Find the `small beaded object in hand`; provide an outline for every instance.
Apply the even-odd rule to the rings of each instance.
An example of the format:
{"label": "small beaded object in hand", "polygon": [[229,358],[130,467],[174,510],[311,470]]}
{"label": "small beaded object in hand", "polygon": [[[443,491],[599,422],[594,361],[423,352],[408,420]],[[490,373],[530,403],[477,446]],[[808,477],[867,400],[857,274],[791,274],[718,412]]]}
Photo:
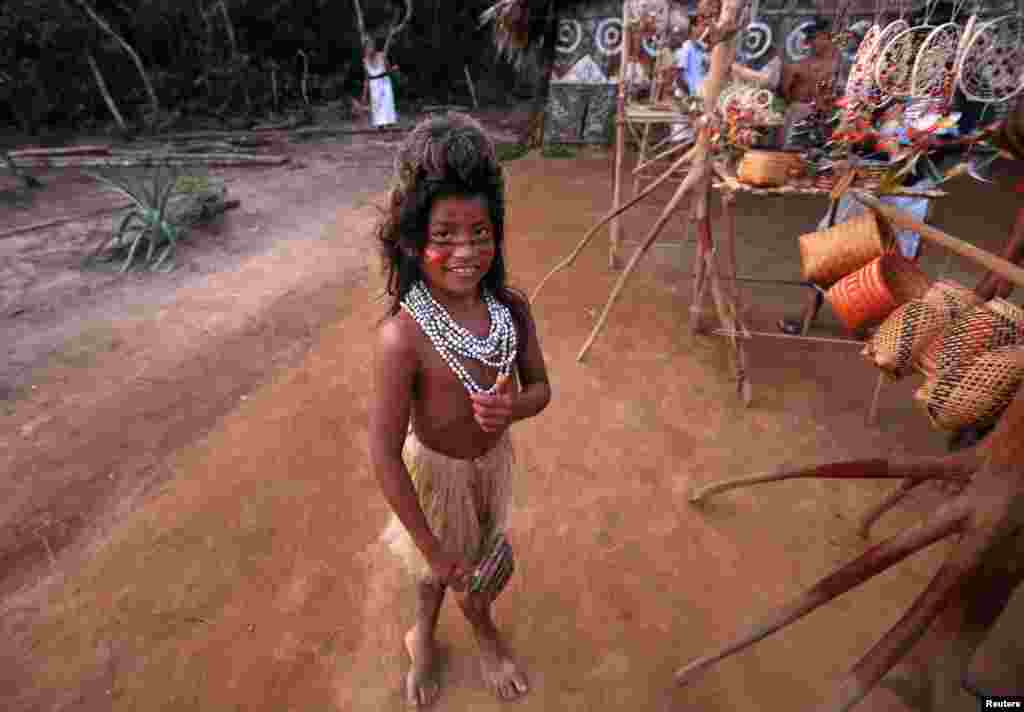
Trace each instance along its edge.
{"label": "small beaded object in hand", "polygon": [[456,375],[469,393],[495,393],[498,381],[488,389],[484,389],[475,381],[456,356],[472,359],[499,370],[499,375],[510,375],[517,353],[517,334],[510,310],[485,289],[482,295],[490,316],[490,331],[484,339],[480,339],[457,323],[442,305],[435,300],[422,280],[415,283],[400,304],[419,325],[439,353]]}

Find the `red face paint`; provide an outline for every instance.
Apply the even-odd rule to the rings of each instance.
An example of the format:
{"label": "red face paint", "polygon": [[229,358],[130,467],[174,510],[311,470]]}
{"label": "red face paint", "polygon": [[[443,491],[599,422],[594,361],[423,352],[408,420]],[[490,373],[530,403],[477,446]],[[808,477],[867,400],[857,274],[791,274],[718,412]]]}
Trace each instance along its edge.
{"label": "red face paint", "polygon": [[433,247],[427,247],[424,251],[424,257],[427,262],[432,265],[438,265],[446,259],[450,255],[450,251],[441,248]]}

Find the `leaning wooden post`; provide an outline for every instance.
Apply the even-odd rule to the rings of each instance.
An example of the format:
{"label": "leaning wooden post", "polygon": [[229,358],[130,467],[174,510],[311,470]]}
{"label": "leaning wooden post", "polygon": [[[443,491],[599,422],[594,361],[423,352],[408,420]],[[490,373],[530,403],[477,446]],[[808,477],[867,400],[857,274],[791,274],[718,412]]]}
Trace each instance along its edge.
{"label": "leaning wooden post", "polygon": [[[623,178],[626,108],[626,89],[629,58],[629,0],[625,0],[623,4],[623,38],[620,51],[621,55],[618,86],[617,91],[614,171],[613,188],[613,208],[618,208],[621,202],[621,190]],[[617,251],[620,239],[621,225],[617,216],[611,220],[610,236],[609,269],[617,269]]]}

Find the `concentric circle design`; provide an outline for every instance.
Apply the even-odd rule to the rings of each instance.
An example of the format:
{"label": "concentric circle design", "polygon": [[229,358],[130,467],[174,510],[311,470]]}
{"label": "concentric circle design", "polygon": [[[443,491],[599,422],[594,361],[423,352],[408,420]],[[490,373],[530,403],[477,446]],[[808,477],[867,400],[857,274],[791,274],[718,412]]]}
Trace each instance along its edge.
{"label": "concentric circle design", "polygon": [[799,61],[809,56],[811,51],[807,41],[806,33],[807,29],[814,25],[813,21],[805,21],[796,26],[788,35],[786,41],[786,50],[789,57],[794,61]]}
{"label": "concentric circle design", "polygon": [[612,55],[621,52],[623,36],[623,28],[621,19],[617,18],[608,18],[601,21],[598,25],[595,34],[595,43],[598,51],[606,55]]}
{"label": "concentric circle design", "polygon": [[581,26],[578,20],[572,19],[561,19],[559,22],[557,36],[556,51],[561,54],[571,54],[576,51],[582,40],[583,35]]}
{"label": "concentric circle design", "polygon": [[765,54],[771,46],[773,41],[773,34],[770,26],[762,22],[752,22],[745,30],[743,34],[740,49],[745,58],[749,61],[756,60]]}

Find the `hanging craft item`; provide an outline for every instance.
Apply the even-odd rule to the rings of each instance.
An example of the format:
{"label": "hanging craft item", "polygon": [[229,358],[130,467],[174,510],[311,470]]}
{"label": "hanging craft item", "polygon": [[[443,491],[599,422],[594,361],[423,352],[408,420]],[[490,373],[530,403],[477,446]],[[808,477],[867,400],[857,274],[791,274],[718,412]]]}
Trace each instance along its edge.
{"label": "hanging craft item", "polygon": [[911,91],[911,83],[914,66],[918,53],[924,42],[935,28],[928,25],[907,28],[895,36],[881,51],[875,66],[875,81],[880,91],[889,97],[907,97]]}
{"label": "hanging craft item", "polygon": [[928,277],[913,262],[896,253],[886,253],[866,266],[843,278],[829,289],[826,296],[833,310],[849,331],[855,332],[862,328],[882,321],[901,305],[909,301],[922,298],[931,286]]}
{"label": "hanging craft item", "polygon": [[996,103],[1005,102],[1014,97],[1024,88],[1024,48],[1021,43],[1024,38],[1024,18],[1018,15],[1009,15],[980,25],[967,44],[959,67],[958,80],[960,88],[969,100],[984,103]]}
{"label": "hanging craft item", "polygon": [[803,280],[824,287],[830,286],[842,278],[861,268],[883,254],[882,235],[874,212],[868,211],[825,230],[803,235],[798,238]]}
{"label": "hanging craft item", "polygon": [[756,21],[749,24],[743,33],[739,49],[746,61],[752,61],[760,58],[769,50],[773,41],[773,34],[770,26],[763,22]]}
{"label": "hanging craft item", "polygon": [[930,421],[934,428],[955,431],[974,426],[985,426],[995,421],[1015,396],[1024,378],[1024,349],[1020,346],[1010,346],[995,349],[984,353],[968,365],[955,368],[938,376],[933,383],[917,396],[917,400],[923,403]]}
{"label": "hanging craft item", "polygon": [[958,44],[956,61],[954,69],[954,87],[958,86],[962,63],[969,43],[972,39],[978,27],[977,20],[977,15],[972,15],[967,22],[960,35],[960,39]]}
{"label": "hanging craft item", "polygon": [[869,359],[893,381],[910,372],[913,364],[930,344],[942,334],[963,311],[977,305],[980,301],[973,291],[951,281],[941,280],[932,285],[928,292],[921,299],[908,302],[895,310],[881,325],[865,346],[862,355]]}
{"label": "hanging craft item", "polygon": [[881,37],[882,29],[878,24],[874,24],[865,35],[858,48],[846,85],[846,95],[850,100],[855,101],[864,99],[870,76],[873,72],[874,65],[878,50],[879,41]]}
{"label": "hanging craft item", "polygon": [[897,19],[884,27],[879,34],[874,51],[870,59],[870,63],[865,69],[866,75],[864,84],[862,88],[864,102],[870,106],[879,107],[890,97],[880,90],[876,77],[876,68],[881,54],[894,38],[910,28],[908,24],[904,19]]}
{"label": "hanging craft item", "polygon": [[957,51],[960,43],[961,29],[956,23],[946,23],[934,29],[925,39],[918,53],[914,63],[911,80],[910,95],[915,98],[932,99],[948,102],[952,97],[956,81],[955,71],[957,58]]}
{"label": "hanging craft item", "polygon": [[1000,298],[995,298],[964,313],[923,351],[914,366],[932,381],[948,371],[968,365],[981,354],[992,349],[1024,342],[1024,310]]}

